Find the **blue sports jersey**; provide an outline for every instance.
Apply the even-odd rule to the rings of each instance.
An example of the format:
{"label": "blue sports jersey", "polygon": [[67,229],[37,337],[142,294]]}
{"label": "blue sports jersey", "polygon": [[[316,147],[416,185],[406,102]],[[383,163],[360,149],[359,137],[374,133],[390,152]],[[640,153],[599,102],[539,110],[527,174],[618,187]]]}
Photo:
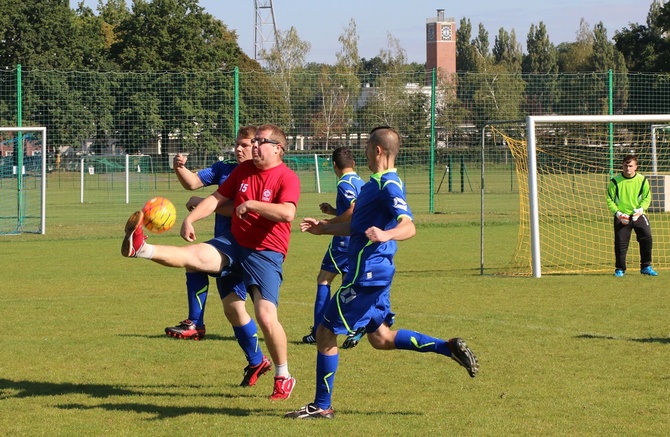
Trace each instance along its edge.
{"label": "blue sports jersey", "polygon": [[[198,171],[197,175],[205,186],[209,186],[216,185],[217,187],[226,180],[237,164],[237,160],[216,161],[211,167]],[[214,236],[216,237],[221,236],[230,232],[231,224],[231,217],[224,216],[219,214],[215,214]]]}
{"label": "blue sports jersey", "polygon": [[357,199],[351,221],[348,257],[349,257],[349,271],[343,279],[343,284],[351,284],[363,286],[383,286],[391,283],[395,270],[393,258],[397,250],[397,242],[392,240],[384,243],[372,243],[365,235],[365,231],[370,227],[375,226],[383,230],[391,229],[397,226],[398,218],[403,217],[412,220],[414,219],[406,200],[406,190],[395,169],[390,169],[384,172],[373,174],[368,182],[363,186]]}
{"label": "blue sports jersey", "polygon": [[[354,172],[342,174],[342,176],[337,183],[336,212],[336,216],[339,216],[349,209],[352,203],[355,202],[365,182]],[[347,251],[349,240],[349,236],[334,236],[332,239],[331,249],[338,251]]]}

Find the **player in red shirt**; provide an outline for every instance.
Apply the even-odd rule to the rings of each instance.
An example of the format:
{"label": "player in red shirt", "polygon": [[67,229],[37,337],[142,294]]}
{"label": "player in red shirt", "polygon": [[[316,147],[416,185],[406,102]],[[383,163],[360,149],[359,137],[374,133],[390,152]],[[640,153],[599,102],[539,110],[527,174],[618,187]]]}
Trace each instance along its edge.
{"label": "player in red shirt", "polygon": [[282,281],[282,265],[288,249],[291,223],[295,217],[300,191],[299,177],[282,162],[287,137],[279,127],[267,124],[259,126],[253,140],[252,159],[239,165],[212,195],[208,196],[192,210],[182,223],[181,237],[190,242],[197,240],[193,224],[215,212],[232,215],[232,233],[234,238],[217,237],[207,242],[180,247],[148,244],[142,230],[142,211],[132,213],[126,224],[126,233],[121,250],[123,256],[145,258],[166,266],[186,268],[205,272],[217,277],[233,274],[242,274],[247,293],[232,291],[223,298],[224,312],[248,361],[242,386],[254,386],[259,376],[271,369],[272,363],[260,351],[256,326],[245,308],[246,295],[251,294],[256,319],[261,328],[270,355],[275,364],[275,381],[271,400],[288,399],[296,382],[288,371],[286,334],[278,319],[277,310],[279,289]]}

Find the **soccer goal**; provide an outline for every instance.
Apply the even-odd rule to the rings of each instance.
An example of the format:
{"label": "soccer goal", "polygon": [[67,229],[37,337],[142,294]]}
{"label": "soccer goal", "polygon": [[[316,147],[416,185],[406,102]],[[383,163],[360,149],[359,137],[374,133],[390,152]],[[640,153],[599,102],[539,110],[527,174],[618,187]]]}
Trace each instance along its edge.
{"label": "soccer goal", "polygon": [[5,235],[27,233],[45,234],[46,184],[46,140],[47,136],[45,127],[0,127],[0,149],[2,153],[0,160],[0,235]]}
{"label": "soccer goal", "polygon": [[318,193],[330,193],[336,191],[337,183],[337,178],[334,173],[330,154],[311,154],[307,155],[294,155],[284,156],[284,161],[289,168],[298,174],[300,178],[302,189],[314,190]]}
{"label": "soccer goal", "polygon": [[[522,133],[501,126],[491,127],[493,134],[502,137],[514,157],[519,190],[520,222],[515,253],[507,273],[541,277],[542,273],[581,273],[614,272],[614,239],[611,216],[606,204],[606,190],[609,180],[621,170],[621,158],[628,153],[635,153],[639,159],[638,171],[648,178],[652,192],[652,203],[647,212],[650,220],[654,240],[653,263],[655,268],[670,269],[670,135],[665,133],[665,127],[670,121],[670,115],[620,115],[616,116],[530,116],[526,118],[525,129]],[[628,264],[632,270],[639,262],[638,247],[633,233],[628,253]]]}
{"label": "soccer goal", "polygon": [[157,184],[157,177],[154,167],[152,156],[143,154],[133,155],[123,154],[125,155],[85,155],[77,158],[76,166],[80,173],[80,203],[95,202],[101,199],[122,202],[128,204],[131,200],[131,194],[139,195],[143,198],[149,195]]}

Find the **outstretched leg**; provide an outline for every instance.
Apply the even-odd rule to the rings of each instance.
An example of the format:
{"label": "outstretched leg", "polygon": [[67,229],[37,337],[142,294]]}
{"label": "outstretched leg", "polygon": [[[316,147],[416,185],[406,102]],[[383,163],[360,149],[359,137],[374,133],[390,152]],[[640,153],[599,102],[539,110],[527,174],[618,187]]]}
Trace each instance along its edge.
{"label": "outstretched leg", "polygon": [[153,245],[146,243],[142,227],[143,213],[137,210],[129,218],[125,227],[125,236],[122,243],[121,252],[124,257],[145,258],[162,265],[170,267],[186,268],[189,270],[217,274],[230,264],[229,258],[221,253],[212,245],[205,243],[194,244],[185,246],[167,246]]}

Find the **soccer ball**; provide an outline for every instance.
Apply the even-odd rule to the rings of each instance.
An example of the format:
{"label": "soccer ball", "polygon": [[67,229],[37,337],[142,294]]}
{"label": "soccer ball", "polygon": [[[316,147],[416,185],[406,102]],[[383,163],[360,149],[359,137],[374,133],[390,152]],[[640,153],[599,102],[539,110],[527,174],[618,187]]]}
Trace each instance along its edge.
{"label": "soccer ball", "polygon": [[176,210],[172,202],[166,198],[162,197],[155,197],[146,202],[142,210],[144,215],[143,224],[150,232],[160,234],[172,228],[176,221]]}

